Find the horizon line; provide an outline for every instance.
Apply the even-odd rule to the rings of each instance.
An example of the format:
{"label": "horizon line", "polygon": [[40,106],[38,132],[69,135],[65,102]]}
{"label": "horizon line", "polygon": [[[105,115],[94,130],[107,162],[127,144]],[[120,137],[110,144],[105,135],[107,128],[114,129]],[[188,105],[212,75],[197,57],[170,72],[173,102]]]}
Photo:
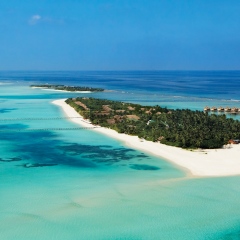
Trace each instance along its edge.
{"label": "horizon line", "polygon": [[1,70],[0,68],[0,72],[132,72],[130,71],[135,72],[144,72],[149,71],[153,72],[162,71],[180,71],[184,72],[189,71],[187,72],[202,71],[236,71],[240,71],[240,69],[210,69],[206,70],[200,69],[191,70],[183,69],[175,69],[170,70],[162,69],[156,70],[158,69],[152,70],[147,70],[149,69],[143,70],[136,70],[138,69],[132,70]]}

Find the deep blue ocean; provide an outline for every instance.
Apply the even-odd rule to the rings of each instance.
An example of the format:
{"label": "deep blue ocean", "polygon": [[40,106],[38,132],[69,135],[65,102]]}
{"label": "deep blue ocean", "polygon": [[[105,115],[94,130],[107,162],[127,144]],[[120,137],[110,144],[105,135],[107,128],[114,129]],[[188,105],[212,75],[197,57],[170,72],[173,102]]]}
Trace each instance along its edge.
{"label": "deep blue ocean", "polygon": [[[165,106],[171,108],[188,108],[194,110],[202,110],[206,106],[227,106],[240,108],[240,71],[174,71],[88,72],[20,72],[0,72],[0,240],[57,239],[173,239],[240,239],[240,199],[239,176],[211,178],[202,178],[194,177],[187,171],[165,160],[141,151],[129,148],[124,143],[87,129],[59,131],[55,128],[73,128],[78,126],[68,120],[60,108],[52,104],[53,100],[79,96],[103,98],[144,104]],[[29,85],[46,83],[79,86],[101,87],[109,91],[95,93],[74,93],[50,91],[30,88]],[[235,119],[240,119],[238,115],[227,115]]]}
{"label": "deep blue ocean", "polygon": [[124,91],[128,91],[150,93],[177,96],[187,96],[233,100],[240,100],[240,91],[239,87],[240,81],[240,71],[107,71],[109,72],[99,71],[90,72],[84,71],[71,71],[33,72],[9,72],[0,72],[0,81],[6,81],[11,80],[24,82],[49,83],[76,85],[88,85],[94,87],[100,86],[106,89]]}

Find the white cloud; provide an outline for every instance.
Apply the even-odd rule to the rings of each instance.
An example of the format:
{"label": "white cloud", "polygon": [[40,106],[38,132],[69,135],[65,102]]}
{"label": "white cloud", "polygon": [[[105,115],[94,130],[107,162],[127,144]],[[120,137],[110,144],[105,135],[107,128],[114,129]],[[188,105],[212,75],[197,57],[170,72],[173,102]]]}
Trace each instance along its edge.
{"label": "white cloud", "polygon": [[56,24],[61,25],[65,24],[65,23],[64,19],[54,19],[50,17],[43,17],[37,14],[32,16],[31,17],[28,22],[29,25],[35,25],[39,23],[45,23]]}
{"label": "white cloud", "polygon": [[29,24],[31,25],[35,25],[36,24],[40,21],[41,21],[42,17],[39,15],[33,15],[29,20]]}

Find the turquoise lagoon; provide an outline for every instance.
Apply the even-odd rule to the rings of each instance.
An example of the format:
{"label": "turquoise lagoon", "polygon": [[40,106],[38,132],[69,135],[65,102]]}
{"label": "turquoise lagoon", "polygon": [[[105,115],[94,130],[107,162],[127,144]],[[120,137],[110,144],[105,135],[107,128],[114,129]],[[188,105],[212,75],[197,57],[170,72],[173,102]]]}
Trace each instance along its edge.
{"label": "turquoise lagoon", "polygon": [[[123,99],[127,101],[163,104],[176,108],[181,105],[194,109],[201,109],[209,100],[193,96],[191,103],[184,95],[181,101],[175,101],[173,97],[151,95],[147,92],[121,91],[91,94],[78,94],[30,89],[25,81],[15,82],[9,80],[0,86],[0,145],[0,239],[6,240],[17,239],[155,239],[240,239],[240,199],[239,176],[219,178],[202,178],[194,177],[185,170],[173,165],[167,161],[137,150],[129,148],[120,142],[90,130],[60,131],[50,130],[54,128],[73,128],[78,126],[66,119],[61,119],[64,115],[60,108],[50,103],[54,100],[79,95],[83,96],[106,97],[113,99]],[[50,129],[46,131],[28,131],[36,128]],[[61,118],[53,120],[44,120],[40,118]]]}

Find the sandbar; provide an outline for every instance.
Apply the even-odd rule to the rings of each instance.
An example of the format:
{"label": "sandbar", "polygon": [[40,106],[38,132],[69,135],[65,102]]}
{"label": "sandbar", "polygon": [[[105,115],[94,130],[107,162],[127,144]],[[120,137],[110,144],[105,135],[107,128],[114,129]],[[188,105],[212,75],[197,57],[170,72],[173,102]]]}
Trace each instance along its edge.
{"label": "sandbar", "polygon": [[70,93],[68,92],[75,93],[93,93],[90,91],[71,91],[63,90],[53,89],[41,87],[32,87],[30,88],[36,89],[40,89],[45,91],[49,91],[62,92],[67,92]]}
{"label": "sandbar", "polygon": [[[94,128],[93,130],[124,142],[124,144],[130,147],[141,150],[141,151],[148,152],[154,155],[171,162],[180,167],[186,169],[191,172],[192,176],[205,177],[214,177],[223,176],[240,175],[240,144],[234,145],[227,145],[220,149],[201,149],[192,151],[170,146],[165,145],[160,143],[143,140],[140,139],[136,136],[132,136],[125,134],[121,134],[111,129],[98,126],[99,127]],[[70,106],[64,101],[67,99],[62,99],[51,102],[54,104],[60,106],[67,117],[76,117],[74,118],[70,118],[70,120],[85,127],[90,127],[94,126],[89,121],[84,119]]]}

